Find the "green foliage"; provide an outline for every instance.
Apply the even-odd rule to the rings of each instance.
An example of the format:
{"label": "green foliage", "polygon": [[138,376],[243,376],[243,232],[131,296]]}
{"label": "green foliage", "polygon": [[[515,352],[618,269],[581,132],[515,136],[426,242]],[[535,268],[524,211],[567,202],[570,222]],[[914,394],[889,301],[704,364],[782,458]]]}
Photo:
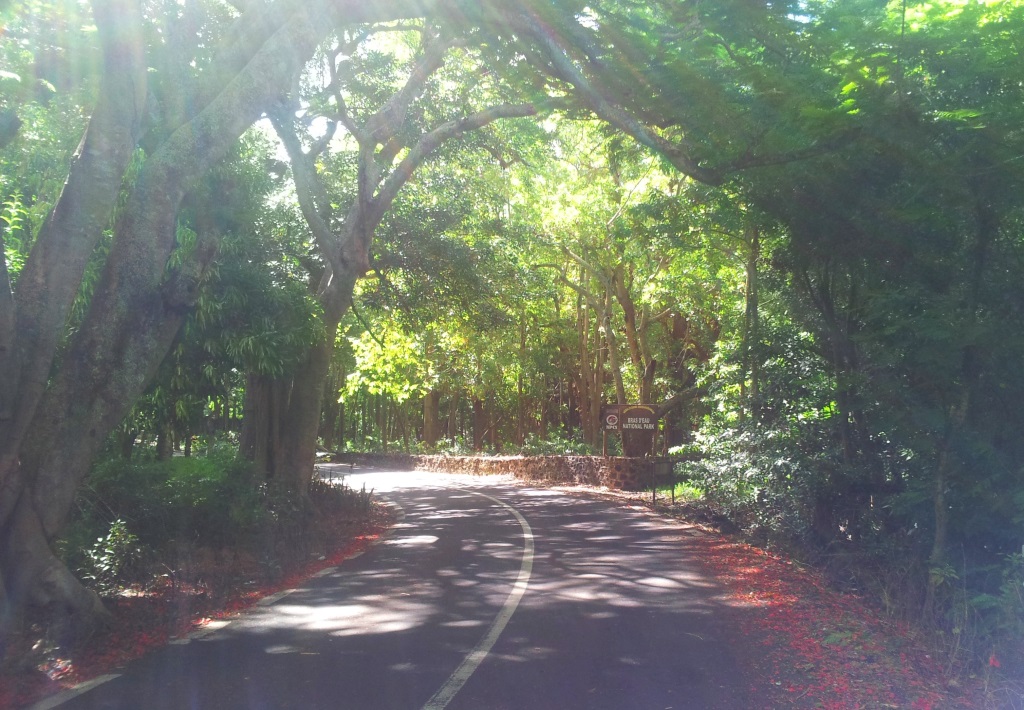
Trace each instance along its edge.
{"label": "green foliage", "polygon": [[702,492],[702,498],[754,537],[777,544],[790,545],[794,541],[809,541],[813,536],[813,506],[823,492],[822,471],[830,464],[826,452],[814,452],[807,449],[799,431],[740,427],[724,429],[716,433],[700,432],[693,442],[703,456],[699,459],[677,465],[684,478],[695,488]]}
{"label": "green foliage", "polygon": [[100,593],[109,593],[124,587],[138,579],[140,563],[143,557],[143,549],[139,544],[139,540],[128,528],[124,520],[119,518],[111,522],[108,533],[104,537],[99,537],[93,545],[84,551],[84,560],[79,573],[82,579],[88,582]]}
{"label": "green foliage", "polygon": [[28,213],[17,194],[10,196],[0,207],[0,221],[7,227],[0,230],[0,234],[3,238],[4,251],[3,256],[11,282],[15,283],[18,275],[23,267],[27,254],[21,247],[25,240],[20,238],[25,230],[26,221]]}
{"label": "green foliage", "polygon": [[[92,22],[84,6],[60,7],[49,4],[34,4],[3,19],[4,39],[0,47],[0,128],[0,235],[11,280],[15,282],[40,227],[56,200],[64,183],[69,163],[86,123],[96,77],[90,70],[96,48],[92,45],[93,33],[77,31]],[[58,33],[55,27],[65,28]]]}
{"label": "green foliage", "polygon": [[993,635],[1005,633],[1009,639],[1024,639],[1024,545],[1021,552],[1006,556],[1001,572],[1001,583],[999,589],[999,595],[993,606],[998,614],[992,629]]}
{"label": "green foliage", "polygon": [[[697,440],[707,458],[687,467],[697,486],[748,529],[832,564],[838,576],[878,594],[894,613],[918,619],[929,593],[954,655],[1004,642],[1017,622],[996,609],[1014,609],[1004,598],[1001,561],[1020,547],[1021,529],[1022,415],[1020,268],[1022,262],[1020,166],[1005,156],[1021,154],[1020,105],[1020,32],[1024,19],[1019,3],[954,4],[807,3],[800,8],[799,32],[790,33],[778,15],[754,33],[748,21],[762,11],[724,6],[690,25],[706,42],[689,56],[722,86],[719,121],[735,144],[714,146],[717,158],[745,150],[755,164],[764,151],[799,151],[804,157],[742,172],[728,188],[751,208],[748,214],[766,237],[758,263],[757,322],[750,322],[750,285],[722,293],[719,348],[700,378],[711,404]],[[710,203],[702,226],[738,234],[726,205]],[[685,58],[681,44],[669,51],[670,63]],[[693,111],[682,118],[693,127],[703,119]],[[707,147],[724,134],[707,128]],[[683,82],[677,93],[698,91],[696,84]],[[819,155],[804,148],[831,145]],[[935,516],[937,496],[946,515]],[[745,104],[748,116],[733,113]]]}
{"label": "green foliage", "polygon": [[264,523],[267,513],[259,481],[249,472],[247,463],[221,458],[175,457],[166,461],[135,462],[113,459],[102,462],[96,467],[80,497],[80,525],[104,525],[107,517],[121,518],[144,546],[159,547],[173,539],[186,543],[197,541],[213,546],[237,543],[246,539]]}
{"label": "green foliage", "polygon": [[577,455],[591,456],[597,453],[590,444],[577,437],[571,439],[555,434],[543,439],[532,433],[526,437],[518,453],[524,456],[544,456]]}
{"label": "green foliage", "polygon": [[429,389],[430,380],[429,363],[423,355],[423,339],[399,332],[383,333],[384,341],[377,340],[369,331],[348,340],[354,357],[354,368],[347,377],[344,394],[347,400],[362,391],[372,395],[385,395],[401,404],[413,397],[421,396]]}
{"label": "green foliage", "polygon": [[175,457],[169,461],[127,462],[119,458],[98,463],[79,497],[76,516],[58,544],[65,561],[100,593],[111,593],[132,583],[149,583],[155,575],[170,573],[173,579],[190,579],[197,574],[216,574],[213,570],[193,569],[195,560],[204,556],[199,550],[231,549],[249,558],[260,561],[262,572],[272,577],[283,573],[289,566],[330,544],[318,526],[323,520],[361,519],[370,513],[373,492],[332,485],[315,478],[306,497],[275,481],[265,483],[253,476],[249,463],[236,459],[232,450],[222,446],[209,457]]}

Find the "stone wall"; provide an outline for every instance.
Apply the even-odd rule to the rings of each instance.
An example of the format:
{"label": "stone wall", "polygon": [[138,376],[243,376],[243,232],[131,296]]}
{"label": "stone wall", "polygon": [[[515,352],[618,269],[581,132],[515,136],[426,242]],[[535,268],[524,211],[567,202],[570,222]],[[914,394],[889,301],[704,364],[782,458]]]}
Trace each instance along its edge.
{"label": "stone wall", "polygon": [[654,463],[652,459],[616,457],[584,456],[443,456],[392,454],[361,454],[343,453],[332,457],[335,462],[350,463],[407,470],[419,470],[471,474],[475,475],[504,474],[527,480],[570,485],[589,485],[628,490],[640,490],[650,487]]}

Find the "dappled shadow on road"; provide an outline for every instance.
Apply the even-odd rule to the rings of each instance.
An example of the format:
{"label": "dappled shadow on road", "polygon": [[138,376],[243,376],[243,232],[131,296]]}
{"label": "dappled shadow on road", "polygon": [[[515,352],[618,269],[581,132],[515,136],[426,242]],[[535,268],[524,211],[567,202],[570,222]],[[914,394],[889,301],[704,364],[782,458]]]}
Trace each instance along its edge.
{"label": "dappled shadow on road", "polygon": [[[71,707],[420,708],[489,630],[522,570],[524,532],[509,511],[476,492],[498,497],[524,516],[534,531],[535,559],[526,594],[491,653],[449,708],[692,708],[751,707],[723,621],[724,595],[688,557],[687,542],[694,533],[682,524],[655,518],[641,508],[482,478],[403,475],[389,482],[374,476],[371,485],[401,504],[405,514],[386,541],[368,553],[312,580],[288,595],[186,645],[172,646],[142,661],[136,672],[77,699]],[[351,475],[350,484],[361,485],[360,475]]]}
{"label": "dappled shadow on road", "polygon": [[723,613],[728,602],[723,591],[704,575],[686,550],[694,531],[682,524],[653,517],[646,509],[555,491],[508,486],[498,496],[514,505],[529,520],[537,536],[536,563],[529,591],[491,657],[451,707],[536,707],[538,701],[549,707],[619,708],[625,707],[680,708],[748,707],[749,703]]}

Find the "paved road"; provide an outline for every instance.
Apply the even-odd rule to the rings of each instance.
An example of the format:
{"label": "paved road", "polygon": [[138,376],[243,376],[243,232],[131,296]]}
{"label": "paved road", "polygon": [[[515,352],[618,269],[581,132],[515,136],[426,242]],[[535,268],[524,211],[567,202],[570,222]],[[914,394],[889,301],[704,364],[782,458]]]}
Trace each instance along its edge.
{"label": "paved road", "polygon": [[529,709],[742,708],[750,706],[716,589],[687,557],[685,528],[613,501],[481,478],[429,474],[357,471],[346,481],[357,488],[364,483],[403,509],[404,516],[388,540],[293,592],[187,644],[173,645],[130,666],[122,674],[60,705],[63,709],[94,708],[251,708],[433,710]]}

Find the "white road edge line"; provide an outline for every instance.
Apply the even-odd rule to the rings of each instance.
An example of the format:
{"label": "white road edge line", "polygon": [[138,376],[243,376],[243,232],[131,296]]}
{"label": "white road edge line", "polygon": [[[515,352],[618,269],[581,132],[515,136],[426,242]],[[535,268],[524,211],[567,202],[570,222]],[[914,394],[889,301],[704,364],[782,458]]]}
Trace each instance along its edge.
{"label": "white road edge line", "polygon": [[524,544],[520,570],[517,578],[504,604],[492,623],[487,633],[476,646],[471,650],[445,683],[423,707],[423,710],[443,710],[460,690],[488,655],[514,613],[522,597],[526,592],[531,575],[534,561],[534,538],[532,530],[528,522],[516,509],[495,497],[474,491],[466,491],[490,500],[506,508],[518,521],[523,531]]}
{"label": "white road edge line", "polygon": [[292,588],[290,589],[286,589],[262,598],[255,603],[255,606],[260,607],[264,607],[272,605],[289,595],[299,590],[296,588]]}
{"label": "white road edge line", "polygon": [[88,691],[97,686],[119,677],[121,674],[106,674],[98,677],[78,685],[73,688],[58,694],[42,700],[31,706],[30,710],[50,710]]}

